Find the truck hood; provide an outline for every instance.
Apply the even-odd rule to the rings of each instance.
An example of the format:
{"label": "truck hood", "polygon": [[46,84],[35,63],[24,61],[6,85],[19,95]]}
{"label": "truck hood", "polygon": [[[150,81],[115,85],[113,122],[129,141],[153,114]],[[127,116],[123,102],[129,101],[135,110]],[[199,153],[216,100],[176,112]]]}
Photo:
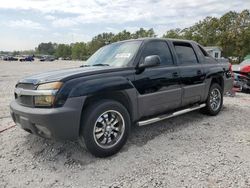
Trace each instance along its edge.
{"label": "truck hood", "polygon": [[81,67],[64,69],[51,71],[46,72],[37,74],[23,78],[24,79],[19,80],[19,83],[31,83],[35,85],[37,84],[56,81],[61,81],[66,80],[79,76],[86,76],[94,74],[109,72],[116,70],[117,68],[112,67],[96,66],[92,66],[90,67]]}

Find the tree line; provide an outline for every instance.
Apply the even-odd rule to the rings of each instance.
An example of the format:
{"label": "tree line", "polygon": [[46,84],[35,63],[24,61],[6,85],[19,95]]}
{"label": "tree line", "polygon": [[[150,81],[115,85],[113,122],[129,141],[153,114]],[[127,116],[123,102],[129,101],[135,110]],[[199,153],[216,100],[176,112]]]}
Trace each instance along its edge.
{"label": "tree line", "polygon": [[92,39],[90,42],[78,42],[70,44],[59,44],[48,42],[50,43],[43,43],[39,44],[35,51],[37,55],[38,54],[53,55],[57,57],[68,58],[70,58],[78,60],[85,60],[101,47],[109,43],[117,42],[118,41],[130,39],[134,39],[146,37],[156,37],[156,35],[153,29],[152,28],[147,30],[142,28],[139,29],[139,30],[133,33],[132,33],[128,31],[124,30],[116,34],[112,33],[107,33],[105,32],[94,37]]}
{"label": "tree line", "polygon": [[[250,14],[249,10],[243,10],[242,12],[238,12],[232,11],[226,13],[219,18],[213,17],[207,17],[192,26],[183,29],[177,28],[166,31],[164,35],[159,37],[166,38],[173,38],[193,40],[205,46],[218,46],[222,49],[224,57],[238,57],[240,62],[247,54],[250,54]],[[54,55],[55,57],[70,58],[80,60],[85,60],[97,50],[108,43],[110,43],[123,40],[140,38],[147,37],[157,37],[153,29],[148,29],[140,28],[140,29],[132,33],[126,30],[124,30],[116,34],[112,33],[107,33],[105,32],[94,37],[92,39],[90,42],[80,42],[69,44],[43,43],[39,44],[35,51],[36,54]]]}

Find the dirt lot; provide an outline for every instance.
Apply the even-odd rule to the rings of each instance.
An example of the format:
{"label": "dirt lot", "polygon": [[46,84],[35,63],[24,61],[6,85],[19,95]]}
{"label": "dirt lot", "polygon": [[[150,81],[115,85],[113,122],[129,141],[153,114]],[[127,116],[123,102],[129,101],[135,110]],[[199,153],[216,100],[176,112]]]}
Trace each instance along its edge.
{"label": "dirt lot", "polygon": [[[189,113],[160,123],[149,126],[133,128],[129,141],[119,154],[105,159],[101,159],[91,156],[85,149],[81,149],[77,143],[71,142],[56,142],[40,138],[29,134],[17,127],[8,130],[0,134],[0,187],[124,187],[250,187],[250,121],[249,117],[250,111],[250,94],[237,94],[235,98],[225,97],[223,109],[219,115],[215,117],[206,116],[196,112]],[[13,96],[13,89],[16,82],[21,77],[38,72],[64,67],[79,66],[81,62],[26,63],[0,62],[0,127],[9,124],[13,124],[9,116],[8,105]]]}

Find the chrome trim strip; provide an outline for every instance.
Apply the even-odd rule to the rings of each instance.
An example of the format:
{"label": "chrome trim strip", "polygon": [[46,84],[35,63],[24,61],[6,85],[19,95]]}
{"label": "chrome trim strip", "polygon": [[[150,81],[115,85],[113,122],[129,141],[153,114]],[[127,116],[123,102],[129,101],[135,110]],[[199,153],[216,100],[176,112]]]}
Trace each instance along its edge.
{"label": "chrome trim strip", "polygon": [[15,88],[15,91],[14,92],[19,96],[25,95],[28,96],[34,96],[49,95],[55,95],[58,90],[30,90],[19,88]]}
{"label": "chrome trim strip", "polygon": [[140,126],[142,126],[158,122],[159,121],[160,121],[171,118],[172,117],[173,117],[187,113],[195,110],[200,109],[206,106],[206,104],[202,104],[198,106],[196,106],[182,110],[174,112],[174,113],[162,115],[158,117],[142,121],[139,121],[138,124]]}

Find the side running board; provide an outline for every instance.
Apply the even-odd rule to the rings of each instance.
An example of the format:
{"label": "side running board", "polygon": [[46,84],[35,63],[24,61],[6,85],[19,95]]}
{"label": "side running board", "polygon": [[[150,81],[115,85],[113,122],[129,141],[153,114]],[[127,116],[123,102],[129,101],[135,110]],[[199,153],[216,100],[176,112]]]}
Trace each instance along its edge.
{"label": "side running board", "polygon": [[180,115],[196,110],[200,109],[206,106],[206,104],[201,104],[199,105],[197,107],[197,105],[190,108],[185,109],[178,111],[177,111],[173,113],[162,115],[151,119],[140,121],[138,123],[139,126],[142,126],[158,122],[159,121],[160,121],[174,117]]}

